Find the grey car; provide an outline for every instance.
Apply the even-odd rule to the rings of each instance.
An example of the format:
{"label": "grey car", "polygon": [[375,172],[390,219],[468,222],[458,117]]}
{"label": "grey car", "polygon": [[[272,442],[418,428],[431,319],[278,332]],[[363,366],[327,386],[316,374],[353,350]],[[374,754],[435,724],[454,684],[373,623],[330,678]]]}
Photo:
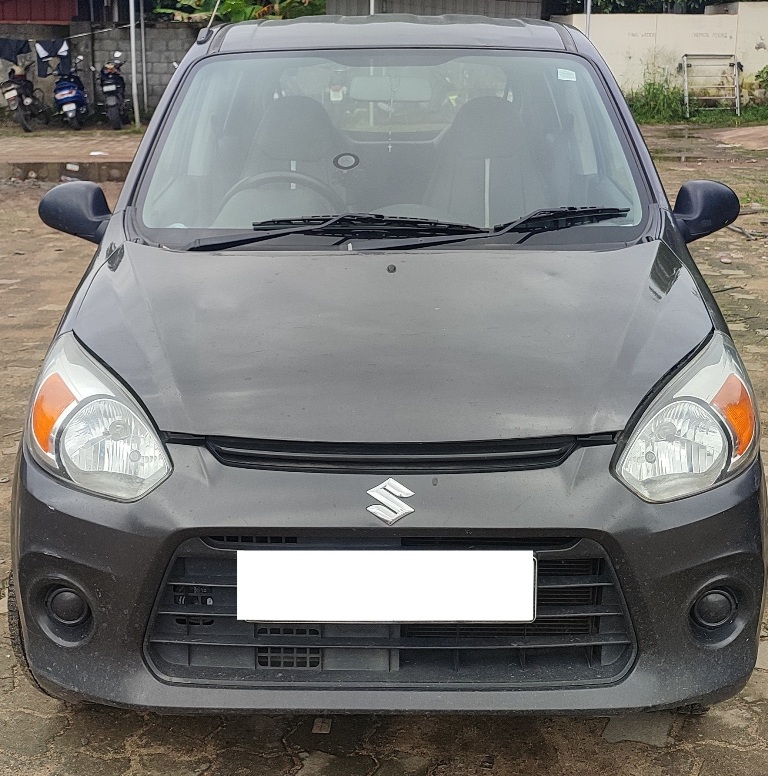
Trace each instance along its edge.
{"label": "grey car", "polygon": [[740,691],[754,668],[763,603],[765,498],[754,391],[717,306],[686,246],[735,220],[740,206],[731,189],[710,181],[687,182],[671,207],[616,83],[588,39],[573,28],[537,21],[376,16],[239,24],[204,30],[176,72],[141,144],[114,213],[95,184],[76,181],[53,188],[39,205],[45,223],[99,244],[94,258],[64,315],[35,386],[14,482],[11,633],[19,661],[42,691],[69,700],[172,712],[293,711],[403,712],[613,712],[711,703]]}

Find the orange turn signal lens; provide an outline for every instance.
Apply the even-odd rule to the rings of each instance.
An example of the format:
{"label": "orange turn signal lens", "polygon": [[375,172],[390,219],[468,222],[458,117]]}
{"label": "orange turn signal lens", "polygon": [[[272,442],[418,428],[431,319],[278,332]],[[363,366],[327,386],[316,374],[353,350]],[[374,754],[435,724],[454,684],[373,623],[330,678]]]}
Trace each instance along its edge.
{"label": "orange turn signal lens", "polygon": [[756,422],[755,412],[751,398],[745,385],[736,375],[731,374],[712,400],[712,404],[716,406],[722,413],[734,434],[735,442],[735,454],[740,456],[748,449],[754,437]]}
{"label": "orange turn signal lens", "polygon": [[42,451],[49,454],[53,452],[51,448],[52,444],[51,435],[56,423],[66,409],[76,401],[75,397],[59,374],[53,373],[46,378],[39,390],[35,399],[32,412],[32,428],[34,436]]}

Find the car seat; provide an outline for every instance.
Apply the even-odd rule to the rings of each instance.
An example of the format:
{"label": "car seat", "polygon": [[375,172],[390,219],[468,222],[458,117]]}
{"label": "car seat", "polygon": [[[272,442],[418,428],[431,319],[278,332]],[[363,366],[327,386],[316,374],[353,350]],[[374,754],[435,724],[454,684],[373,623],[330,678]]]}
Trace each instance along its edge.
{"label": "car seat", "polygon": [[[251,148],[244,165],[242,179],[224,195],[221,209],[213,226],[247,228],[253,221],[331,214],[344,208],[344,195],[339,186],[341,174],[332,161],[344,150],[344,137],[334,126],[322,105],[314,99],[302,96],[288,96],[274,100],[266,110],[256,130]],[[301,180],[306,176],[319,185],[313,186]],[[323,189],[327,189],[329,195],[323,195]],[[291,181],[291,173],[297,174]]]}
{"label": "car seat", "polygon": [[440,213],[443,219],[487,227],[510,221],[546,206],[546,199],[532,151],[529,134],[512,103],[498,97],[485,96],[471,100],[460,108],[451,124],[439,140],[436,168],[427,190],[424,205]]}

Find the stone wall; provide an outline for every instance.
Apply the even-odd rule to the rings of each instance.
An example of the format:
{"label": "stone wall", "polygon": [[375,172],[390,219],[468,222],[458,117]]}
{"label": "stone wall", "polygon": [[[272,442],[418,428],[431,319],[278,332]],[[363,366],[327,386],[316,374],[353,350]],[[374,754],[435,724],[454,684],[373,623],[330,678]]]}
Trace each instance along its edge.
{"label": "stone wall", "polygon": [[[70,33],[70,27],[65,25],[20,24],[10,23],[1,23],[0,28],[0,37],[22,39],[32,41],[57,39],[67,37]],[[37,87],[41,88],[49,101],[52,95],[54,78],[37,79],[37,66],[35,62],[29,70],[29,75]],[[0,63],[0,74],[2,80],[6,80],[11,64],[3,59]],[[34,53],[21,57],[19,64],[26,64],[34,59]],[[0,96],[0,105],[4,106],[4,100]],[[30,48],[34,48],[33,43]]]}
{"label": "stone wall", "polygon": [[[194,43],[199,29],[196,25],[181,23],[163,22],[146,26],[146,50],[148,106],[151,110],[156,106],[174,71],[173,62],[180,62],[189,49]],[[125,64],[123,71],[130,94],[130,77],[131,71],[130,52],[130,34],[128,29],[117,29],[104,33],[93,34],[93,57],[97,68],[113,57],[115,50],[123,52]],[[140,103],[142,102],[142,69],[140,37],[137,29],[137,58],[136,67],[138,79],[137,83]]]}

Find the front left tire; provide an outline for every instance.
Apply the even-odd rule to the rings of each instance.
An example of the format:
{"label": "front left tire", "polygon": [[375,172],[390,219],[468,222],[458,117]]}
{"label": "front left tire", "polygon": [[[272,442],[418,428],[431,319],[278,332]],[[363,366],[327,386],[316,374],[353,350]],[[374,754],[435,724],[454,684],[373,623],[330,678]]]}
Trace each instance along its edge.
{"label": "front left tire", "polygon": [[12,572],[8,579],[7,600],[9,636],[13,653],[22,672],[26,678],[34,688],[45,695],[49,695],[39,685],[33,675],[28,663],[25,650],[13,576]]}

